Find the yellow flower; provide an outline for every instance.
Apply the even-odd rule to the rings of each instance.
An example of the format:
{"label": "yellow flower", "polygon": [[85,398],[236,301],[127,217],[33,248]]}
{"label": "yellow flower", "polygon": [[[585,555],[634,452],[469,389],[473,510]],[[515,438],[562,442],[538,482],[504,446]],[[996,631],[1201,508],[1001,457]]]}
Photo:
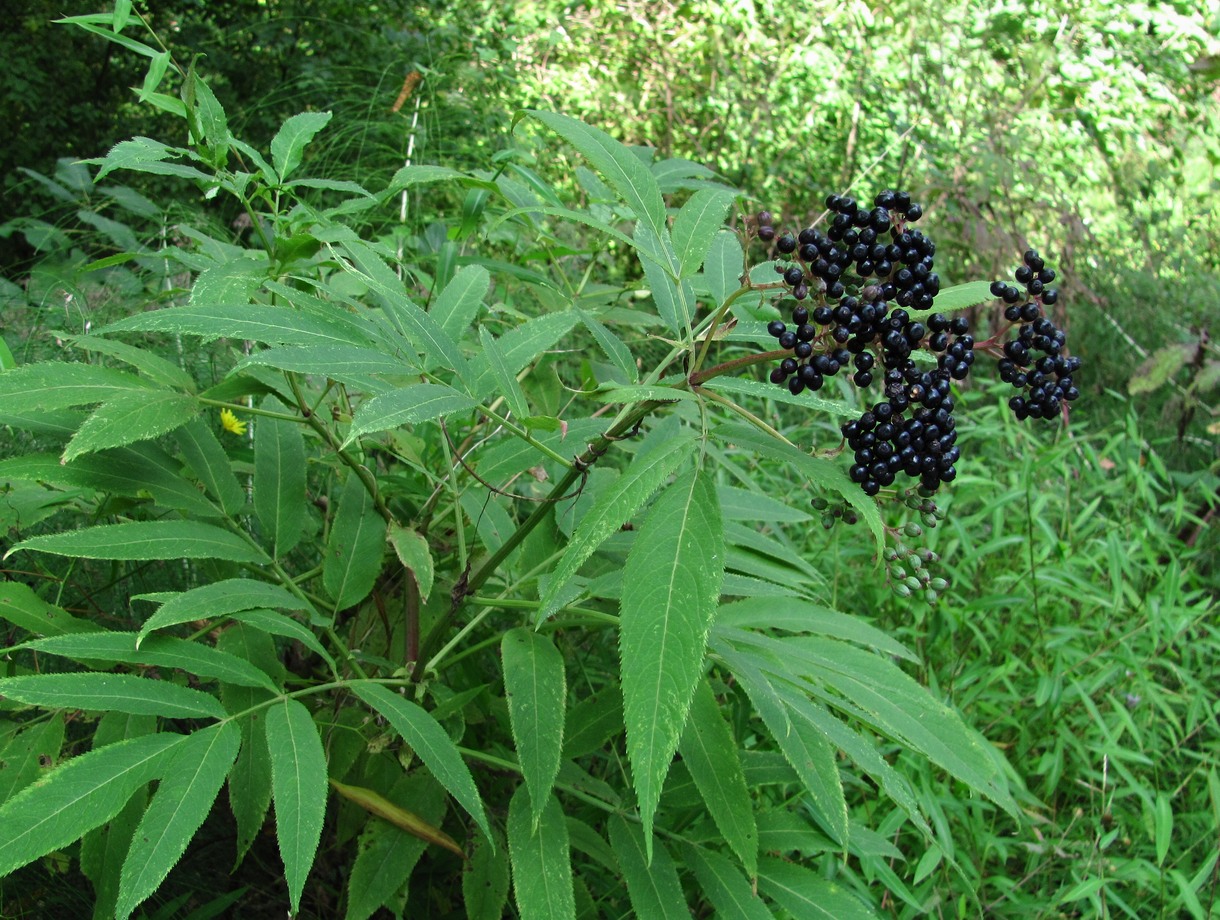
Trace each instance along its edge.
{"label": "yellow flower", "polygon": [[222,409],[220,415],[222,426],[225,430],[239,436],[245,434],[247,429],[247,423],[239,420],[231,410],[227,409]]}

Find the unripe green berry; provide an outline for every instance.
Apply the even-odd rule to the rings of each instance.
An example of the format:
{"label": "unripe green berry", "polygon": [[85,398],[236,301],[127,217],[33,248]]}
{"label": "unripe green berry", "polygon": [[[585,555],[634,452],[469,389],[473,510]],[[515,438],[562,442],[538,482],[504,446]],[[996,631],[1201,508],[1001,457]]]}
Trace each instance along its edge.
{"label": "unripe green berry", "polygon": [[919,579],[912,575],[904,579],[904,584],[912,590],[916,590],[921,587],[921,583]]}
{"label": "unripe green berry", "polygon": [[946,579],[937,577],[939,578],[933,578],[929,584],[929,587],[937,591],[943,591],[948,587],[948,583]]}
{"label": "unripe green berry", "polygon": [[909,598],[911,594],[911,590],[905,583],[898,583],[894,585],[893,590],[896,595],[902,598]]}
{"label": "unripe green berry", "polygon": [[929,588],[925,593],[925,597],[928,604],[935,604],[938,600],[938,595],[936,591]]}
{"label": "unripe green berry", "polygon": [[887,547],[883,553],[883,557],[886,562],[895,562],[898,558],[898,551],[892,547]]}
{"label": "unripe green berry", "polygon": [[916,538],[922,535],[922,528],[917,523],[908,521],[904,527],[904,534],[909,537]]}
{"label": "unripe green berry", "polygon": [[829,530],[833,528],[835,521],[834,515],[826,514],[821,517],[821,522],[824,529]]}

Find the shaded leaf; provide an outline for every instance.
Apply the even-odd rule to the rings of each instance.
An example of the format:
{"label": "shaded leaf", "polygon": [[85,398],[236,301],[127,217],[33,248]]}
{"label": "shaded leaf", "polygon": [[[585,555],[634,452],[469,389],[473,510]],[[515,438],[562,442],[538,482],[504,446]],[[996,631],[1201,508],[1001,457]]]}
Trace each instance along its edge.
{"label": "shaded leaf", "polygon": [[719,854],[710,850],[687,846],[684,850],[687,866],[693,869],[701,891],[715,909],[718,917],[724,920],[773,920],[773,916],[764,903],[753,890],[751,883],[730,860]]}
{"label": "shaded leaf", "polygon": [[523,783],[515,792],[510,803],[507,828],[508,844],[511,860],[515,901],[522,920],[573,920],[575,913],[572,870],[567,827],[561,808],[553,796],[548,801],[536,826],[532,818],[528,792]]}
{"label": "shaded leaf", "polygon": [[811,920],[875,920],[878,915],[867,905],[840,884],[825,879],[811,869],[770,857],[760,859],[759,890],[794,916]]}
{"label": "shaded leaf", "polygon": [[381,570],[386,538],[386,522],[377,511],[372,498],[359,476],[349,472],[329,534],[323,560],[323,584],[327,592],[335,601],[335,611],[356,605],[369,594]]}
{"label": "shaded leaf", "polygon": [[434,565],[427,540],[415,531],[395,522],[390,525],[388,537],[401,563],[411,571],[415,578],[419,588],[421,598],[426,602],[431,594],[434,577]]}
{"label": "shaded leaf", "polygon": [[296,610],[311,610],[310,605],[281,586],[253,579],[238,578],[222,580],[172,595],[134,595],[135,600],[163,600],[161,606],[144,624],[138,634],[139,643],[154,630],[185,622],[218,618],[237,612],[259,608],[276,608]]}
{"label": "shaded leaf", "polygon": [[75,618],[66,611],[39,598],[29,586],[19,582],[3,581],[0,585],[0,618],[19,628],[40,636],[55,636],[67,634],[96,632],[98,627],[95,623]]}
{"label": "shaded leaf", "polygon": [[146,380],[128,373],[99,366],[81,363],[49,362],[16,367],[0,372],[0,403],[6,413],[40,412],[98,403],[134,391],[151,394],[157,391]]}
{"label": "shaded leaf", "polygon": [[11,722],[0,726],[0,802],[7,801],[17,792],[36,780],[46,770],[43,764],[53,764],[58,758],[65,734],[65,720],[58,715],[50,718],[23,724]]}
{"label": "shaded leaf", "polygon": [[714,302],[718,306],[723,304],[729,296],[741,287],[741,277],[744,272],[744,256],[739,238],[732,231],[721,229],[716,232],[712,240],[704,264],[704,277]]}
{"label": "shaded leaf", "polygon": [[231,515],[236,514],[245,503],[246,495],[234,473],[228,457],[212,430],[200,419],[193,419],[178,429],[175,438],[188,466],[202,484],[220,503],[225,513]]}
{"label": "shaded leaf", "polygon": [[659,920],[689,920],[690,916],[674,864],[664,845],[658,846],[645,838],[646,831],[616,815],[609,822],[609,834],[611,845],[625,881],[632,906],[637,917],[655,918]]}
{"label": "shaded leaf", "polygon": [[506,906],[510,887],[510,871],[509,854],[497,832],[494,831],[497,845],[478,837],[471,844],[469,858],[462,874],[462,891],[467,920],[501,920]]}
{"label": "shaded leaf", "polygon": [[685,435],[670,439],[644,454],[636,456],[626,470],[608,487],[601,492],[591,508],[584,514],[547,585],[535,621],[539,624],[559,610],[562,591],[572,576],[605,539],[618,530],[648,499],[691,453],[694,442],[690,436]]}
{"label": "shaded leaf", "polygon": [[270,752],[273,797],[275,805],[277,834],[293,915],[297,912],[304,885],[314,861],[322,830],[328,786],[326,760],[319,736],[309,711],[298,700],[286,699],[268,708],[265,723],[267,745]]}
{"label": "shaded leaf", "polygon": [[683,760],[723,838],[740,860],[747,873],[752,877],[757,873],[758,836],[752,801],[741,764],[737,744],[706,679],[697,681],[688,719],[679,744]]}
{"label": "shaded leaf", "polygon": [[550,638],[520,626],[506,633],[501,643],[506,698],[518,759],[533,807],[533,817],[536,824],[549,798],[558,771],[564,732],[563,718],[566,706],[566,682],[563,659]]}
{"label": "shaded leaf", "polygon": [[442,384],[423,383],[397,389],[376,397],[363,404],[356,412],[351,428],[343,444],[344,448],[364,434],[420,423],[467,410],[478,404],[478,400]]}
{"label": "shaded leaf", "polygon": [[[273,557],[280,558],[296,546],[302,536],[306,502],[306,459],[303,437],[297,424],[272,418],[261,418],[255,430],[254,457],[253,504],[265,541],[274,545]],[[263,400],[262,409],[285,413],[288,409],[272,395]]]}
{"label": "shaded leaf", "polygon": [[136,906],[155,891],[181,857],[189,842],[210,812],[217,795],[238,753],[240,733],[236,725],[226,721],[194,733],[181,742],[167,759],[164,776],[137,829],[123,867],[116,914],[124,920]]}
{"label": "shaded leaf", "polygon": [[482,802],[469,770],[456,746],[440,724],[422,708],[381,685],[361,682],[352,684],[352,689],[365,703],[385,717],[421,759],[436,778],[471,816],[485,835],[490,834]]}

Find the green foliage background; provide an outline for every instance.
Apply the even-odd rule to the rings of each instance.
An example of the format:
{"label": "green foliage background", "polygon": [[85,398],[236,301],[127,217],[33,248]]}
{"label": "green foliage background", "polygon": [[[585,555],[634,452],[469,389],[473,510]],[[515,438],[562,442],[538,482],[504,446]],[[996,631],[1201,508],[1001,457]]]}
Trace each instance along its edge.
{"label": "green foliage background", "polygon": [[[830,897],[826,879],[885,916],[1210,916],[1216,906],[1220,773],[1217,734],[1217,420],[1220,217],[1220,3],[1040,3],[608,2],[337,3],[269,1],[158,4],[149,21],[178,61],[194,66],[226,108],[231,132],[264,153],[286,119],[302,111],[335,113],[304,151],[300,175],[381,191],[405,162],[462,171],[462,182],[423,183],[334,220],[410,263],[405,292],[426,302],[449,291],[458,315],[475,269],[491,272],[493,304],[464,350],[486,356],[530,318],[576,305],[600,318],[629,356],[617,363],[585,337],[540,357],[516,390],[499,376],[514,416],[561,417],[576,391],[658,365],[667,353],[630,246],[583,226],[513,212],[514,206],[563,205],[611,223],[622,217],[615,196],[571,145],[513,115],[525,106],[567,114],[646,150],[645,162],[690,159],[689,184],[664,189],[675,207],[701,182],[723,182],[794,229],[818,217],[825,192],[904,185],[925,203],[946,282],[1006,277],[1026,247],[1037,247],[1061,273],[1060,322],[1087,368],[1070,430],[1027,431],[1000,411],[1006,395],[979,372],[970,391],[970,459],[942,502],[945,522],[925,536],[951,586],[934,608],[899,600],[885,585],[864,527],[823,529],[789,466],[763,454],[719,456],[728,482],[770,502],[766,550],[736,548],[738,567],[865,621],[919,656],[903,666],[1007,757],[1020,824],[903,742],[879,743],[934,831],[934,843],[907,823],[911,813],[840,756],[849,846],[799,784],[770,786],[755,873],[775,915],[802,916],[801,885]],[[765,785],[783,766],[746,685],[712,679],[696,690],[699,727],[672,741],[681,755],[661,801],[665,848],[621,818],[572,807],[584,795],[627,811],[636,804],[622,764],[640,753],[623,744],[616,650],[595,624],[628,556],[625,534],[614,534],[582,572],[590,581],[566,631],[533,633],[532,610],[570,601],[538,585],[494,600],[528,602],[524,616],[475,635],[426,704],[431,722],[355,691],[419,749],[431,725],[472,746],[494,831],[466,852],[492,892],[579,854],[573,909],[581,916],[622,916],[648,902],[701,904],[750,867],[747,847],[699,786],[699,750],[740,746],[745,779]],[[90,34],[50,23],[61,8],[34,0],[0,26],[0,113],[14,129],[0,154],[5,222],[0,225],[0,336],[20,364],[87,353],[80,337],[111,321],[189,302],[203,270],[265,249],[239,200],[164,176],[112,172],[98,184],[80,163],[135,135],[186,145],[181,122],[136,101],[148,61]],[[377,512],[319,437],[264,418],[257,449],[225,442],[238,481],[267,480],[270,432],[288,457],[311,457],[308,473],[277,488],[327,499],[279,521],[279,503],[252,496],[257,528],[306,572],[334,526],[355,533]],[[309,862],[220,804],[144,916],[206,916],[237,839],[242,861],[230,888],[250,910],[284,911],[281,858],[296,900]],[[457,860],[415,838],[395,838],[346,805],[331,810],[300,916],[353,912],[350,844],[420,867],[407,887],[359,907],[413,903],[456,912]],[[456,836],[480,821],[454,763],[437,754],[408,776],[381,750],[393,733],[356,727],[364,710],[336,703],[329,731],[360,740],[327,748],[332,779],[347,775]],[[40,597],[113,630],[134,629],[132,595],[190,589],[226,574],[225,564],[42,560]],[[94,909],[121,896],[83,881],[107,878],[95,837],[41,859],[0,882],[5,917]],[[67,478],[49,499],[20,486],[0,511],[9,542],[76,524],[137,517],[178,498],[100,491]],[[443,501],[432,617],[461,574],[467,551],[486,559],[529,511],[492,501],[472,484]],[[374,468],[398,516],[430,511],[450,445],[432,428],[389,435],[392,470]],[[316,257],[309,237],[332,192],[299,190],[269,222],[282,269],[323,279],[336,299],[364,294]],[[9,762],[123,739],[156,738],[140,713],[2,738]],[[200,389],[222,381],[240,355],[228,344],[145,331],[141,344]],[[561,752],[529,748],[529,712],[496,690],[502,661],[506,684],[529,672],[544,703],[586,729]],[[274,679],[320,663],[307,639],[284,654],[251,623],[229,627],[216,643]],[[836,418],[774,401],[759,414],[798,445],[834,446]],[[525,584],[581,532],[556,515],[510,561]],[[63,447],[65,420],[6,428],[5,457]],[[247,723],[188,736],[210,758],[253,747]],[[268,717],[281,741],[312,718],[286,701]],[[382,613],[366,602],[344,642],[373,641]],[[317,577],[338,600],[349,571],[319,556]],[[131,833],[148,799],[143,791],[105,832]],[[221,702],[256,704],[264,690],[222,682]],[[408,640],[396,634],[366,654],[398,661]],[[679,405],[657,441],[699,423]],[[516,891],[507,909],[525,917],[544,897]],[[511,450],[501,448],[490,469],[521,474]],[[301,828],[318,821],[318,801],[298,803]],[[410,72],[423,79],[393,111]],[[246,368],[268,390],[271,370]]]}

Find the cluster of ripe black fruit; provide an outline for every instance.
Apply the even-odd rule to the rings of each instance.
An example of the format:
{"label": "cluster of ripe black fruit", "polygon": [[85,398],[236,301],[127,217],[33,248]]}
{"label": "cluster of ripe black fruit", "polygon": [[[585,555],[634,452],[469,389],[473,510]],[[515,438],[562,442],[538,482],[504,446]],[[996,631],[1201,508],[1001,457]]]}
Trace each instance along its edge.
{"label": "cluster of ripe black fruit", "polygon": [[[912,202],[909,193],[886,190],[875,197],[873,209],[863,208],[851,197],[830,195],[825,204],[834,215],[825,233],[813,227],[776,237],[768,212],[757,215],[760,239],[766,227],[780,257],[775,264],[797,303],[792,310],[792,329],[778,319],[767,327],[783,349],[792,351],[771,373],[770,380],[795,394],[821,388],[827,377],[852,364],[854,384],[865,389],[881,377],[884,398],[842,429],[856,458],[849,475],[870,496],[893,483],[898,472],[917,477],[929,491],[955,478],[958,456],[950,381],[965,379],[974,361],[974,340],[964,317],[949,319],[937,312],[922,322],[912,318],[907,309],[927,311],[940,289],[940,279],[933,269],[934,242],[910,225],[922,216],[922,206]],[[911,356],[919,348],[938,355],[935,370],[923,370]]]}
{"label": "cluster of ripe black fruit", "polygon": [[1073,378],[1082,365],[1079,357],[1063,355],[1067,335],[1046,316],[1044,308],[1058,302],[1058,290],[1046,287],[1057,277],[1054,270],[1048,268],[1035,250],[1024,252],[1023,265],[1015,271],[1015,280],[1025,288],[1024,294],[1016,287],[998,281],[991,284],[991,293],[1005,302],[1004,316],[1015,327],[1020,323],[1017,337],[1006,342],[1003,347],[1004,357],[998,361],[1000,378],[1020,391],[1008,401],[1017,419],[1034,418],[1052,419],[1062,413],[1064,404],[1080,397]]}

